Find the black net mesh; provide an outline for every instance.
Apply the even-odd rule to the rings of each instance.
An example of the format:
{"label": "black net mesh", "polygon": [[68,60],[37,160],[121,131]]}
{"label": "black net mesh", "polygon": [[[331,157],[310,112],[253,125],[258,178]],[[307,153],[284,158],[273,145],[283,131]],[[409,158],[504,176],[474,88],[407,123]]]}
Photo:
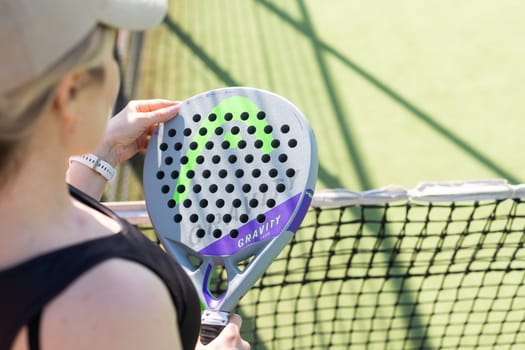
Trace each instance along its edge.
{"label": "black net mesh", "polygon": [[[525,254],[524,248],[525,206],[522,199],[437,203],[397,202],[378,205],[355,205],[337,208],[312,208],[292,241],[240,303],[237,312],[243,316],[243,336],[257,349],[520,349],[525,347],[525,288],[524,284]],[[221,277],[217,276],[217,287],[221,286]]]}
{"label": "black net mesh", "polygon": [[524,209],[521,200],[508,200],[468,203],[428,204],[404,203],[349,207],[327,210],[313,210],[292,243],[241,303],[241,312],[255,318],[249,335],[255,347],[302,349],[368,348],[397,349],[446,349],[519,347],[525,345],[525,337],[522,331],[525,308],[523,280],[524,256],[523,245]]}

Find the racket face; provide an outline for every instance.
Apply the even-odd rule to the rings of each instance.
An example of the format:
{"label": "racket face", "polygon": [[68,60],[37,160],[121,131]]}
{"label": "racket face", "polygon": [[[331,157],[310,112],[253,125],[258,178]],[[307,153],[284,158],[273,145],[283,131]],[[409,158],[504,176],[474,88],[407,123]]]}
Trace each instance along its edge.
{"label": "racket face", "polygon": [[[288,101],[275,94],[253,88],[226,88],[211,91],[191,98],[183,102],[178,116],[156,129],[149,143],[144,166],[144,189],[147,208],[156,233],[169,252],[192,274],[197,267],[189,258],[191,256],[223,265],[255,255],[285,232],[295,232],[309,207],[317,175],[317,154],[314,136],[302,113]],[[212,266],[211,262],[198,275],[204,282],[195,283],[207,284]],[[211,299],[204,286],[205,299]]]}

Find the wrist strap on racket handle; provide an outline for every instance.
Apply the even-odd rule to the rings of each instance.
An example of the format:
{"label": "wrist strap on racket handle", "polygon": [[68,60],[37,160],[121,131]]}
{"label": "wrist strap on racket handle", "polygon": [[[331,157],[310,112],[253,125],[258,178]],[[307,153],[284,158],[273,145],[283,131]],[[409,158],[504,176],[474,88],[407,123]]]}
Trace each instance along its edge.
{"label": "wrist strap on racket handle", "polygon": [[226,325],[229,319],[229,313],[220,311],[204,310],[201,320],[200,340],[203,345],[207,345],[217,337]]}

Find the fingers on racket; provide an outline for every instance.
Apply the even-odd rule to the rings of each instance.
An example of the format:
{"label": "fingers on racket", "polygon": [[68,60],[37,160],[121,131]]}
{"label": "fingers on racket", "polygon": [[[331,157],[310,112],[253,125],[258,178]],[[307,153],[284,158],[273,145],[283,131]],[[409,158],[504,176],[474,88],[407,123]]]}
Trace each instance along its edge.
{"label": "fingers on racket", "polygon": [[273,237],[287,227],[303,201],[305,192],[310,196],[315,182],[317,163],[313,133],[299,110],[289,102],[274,94],[259,90],[243,88],[226,88],[196,96],[184,102],[181,106],[179,116],[162,125],[153,135],[148,148],[144,170],[144,186],[148,210],[157,232],[162,238],[180,242],[200,254],[220,256],[230,255]]}

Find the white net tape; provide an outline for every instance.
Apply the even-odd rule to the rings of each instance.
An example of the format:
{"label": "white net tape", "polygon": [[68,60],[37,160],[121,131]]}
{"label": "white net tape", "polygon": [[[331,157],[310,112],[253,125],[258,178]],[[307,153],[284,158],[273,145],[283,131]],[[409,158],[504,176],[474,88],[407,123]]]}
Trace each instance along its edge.
{"label": "white net tape", "polygon": [[[311,206],[320,208],[329,207],[341,207],[357,205],[368,205],[390,203],[399,201],[420,202],[458,202],[467,201],[500,200],[512,198],[525,198],[525,184],[511,185],[504,179],[489,179],[487,180],[451,181],[437,182],[422,182],[413,189],[409,189],[396,185],[390,185],[377,189],[359,192],[342,189],[335,189],[321,190],[315,193]],[[149,225],[150,221],[144,201],[130,201],[126,202],[109,202],[103,203],[122,217],[137,225]]]}

